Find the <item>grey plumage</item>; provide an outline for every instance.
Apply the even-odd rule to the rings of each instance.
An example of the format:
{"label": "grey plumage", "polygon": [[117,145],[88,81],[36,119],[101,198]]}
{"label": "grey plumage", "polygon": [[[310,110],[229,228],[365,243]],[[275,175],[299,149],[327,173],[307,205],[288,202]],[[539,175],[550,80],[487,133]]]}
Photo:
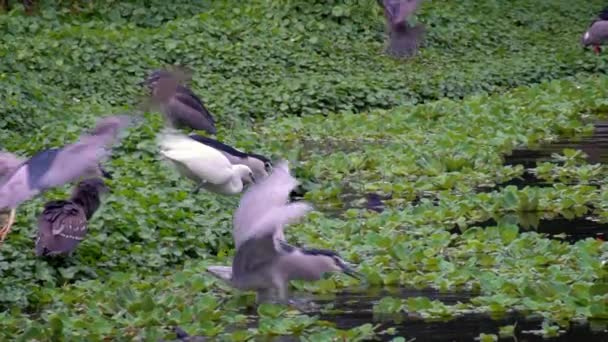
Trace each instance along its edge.
{"label": "grey plumage", "polygon": [[231,164],[242,164],[248,166],[252,171],[256,180],[261,180],[267,177],[272,168],[272,162],[267,157],[257,154],[244,152],[211,138],[201,136],[197,134],[190,134],[189,137],[194,140],[218,150],[224,154]]}
{"label": "grey plumage", "polygon": [[101,194],[109,191],[101,178],[93,178],[82,181],[76,186],[70,199],[66,200],[51,201],[46,203],[38,221],[38,232],[35,247],[37,256],[50,256],[71,254],[86,235],[88,222],[99,207]]}
{"label": "grey plumage", "polygon": [[583,35],[581,39],[581,43],[584,47],[593,46],[595,52],[598,53],[601,51],[600,45],[605,45],[608,40],[608,8],[606,8],[593,20],[591,24]]}
{"label": "grey plumage", "polygon": [[318,280],[325,273],[339,271],[358,277],[357,273],[350,269],[337,253],[326,250],[310,250],[293,246],[284,241],[283,227],[299,220],[312,209],[309,203],[303,202],[287,203],[289,192],[298,183],[290,174],[286,162],[279,162],[267,180],[252,185],[243,196],[234,217],[235,228],[234,233],[235,244],[237,249],[231,269],[220,266],[209,267],[208,271],[239,289],[257,291],[259,300],[275,290],[280,298],[283,302],[287,298],[289,280]]}
{"label": "grey plumage", "polygon": [[411,57],[416,53],[423,39],[425,29],[423,25],[418,25],[411,27],[407,19],[414,13],[421,0],[377,0],[378,4],[383,8],[387,24],[387,29],[389,37],[388,45],[386,49],[387,54],[397,57]]}
{"label": "grey plumage", "polygon": [[[87,178],[100,176],[105,172],[100,169],[100,162],[109,155],[111,145],[115,143],[121,130],[129,124],[130,120],[127,116],[110,116],[100,119],[91,133],[82,135],[78,141],[58,149],[54,148],[39,152],[13,170],[0,186],[0,209],[8,208],[14,209],[21,203],[48,189],[60,186],[75,181],[80,178]],[[0,241],[4,239],[14,221],[14,210],[12,216],[7,225],[0,229]]]}
{"label": "grey plumage", "polygon": [[[267,211],[285,206],[289,201],[289,193],[298,185],[298,181],[290,174],[288,163],[285,161],[280,161],[273,169],[272,174],[260,182],[258,186],[252,186],[245,192],[241,198],[239,206],[233,216],[233,221],[234,225],[233,236],[235,243],[235,248],[239,248],[241,244],[255,233],[255,221],[260,219],[261,215]],[[275,231],[278,238],[284,241],[283,231],[280,229]]]}
{"label": "grey plumage", "polygon": [[161,110],[172,125],[177,128],[188,128],[196,130],[204,130],[211,134],[216,134],[215,120],[212,115],[204,105],[203,101],[189,88],[181,84],[181,77],[175,73],[164,70],[155,70],[143,83],[149,87],[152,95],[153,102],[159,105]]}

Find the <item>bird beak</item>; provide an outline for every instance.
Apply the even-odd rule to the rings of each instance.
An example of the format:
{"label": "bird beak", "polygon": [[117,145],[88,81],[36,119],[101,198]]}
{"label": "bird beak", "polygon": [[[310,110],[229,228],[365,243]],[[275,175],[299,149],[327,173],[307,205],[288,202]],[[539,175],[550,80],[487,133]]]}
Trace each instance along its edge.
{"label": "bird beak", "polygon": [[103,177],[108,179],[112,180],[113,178],[112,174],[106,170],[100,165],[99,169],[100,169],[101,172]]}
{"label": "bird beak", "polygon": [[363,275],[352,268],[346,265],[344,265],[343,272],[347,275],[351,277],[356,279],[361,280],[363,279]]}

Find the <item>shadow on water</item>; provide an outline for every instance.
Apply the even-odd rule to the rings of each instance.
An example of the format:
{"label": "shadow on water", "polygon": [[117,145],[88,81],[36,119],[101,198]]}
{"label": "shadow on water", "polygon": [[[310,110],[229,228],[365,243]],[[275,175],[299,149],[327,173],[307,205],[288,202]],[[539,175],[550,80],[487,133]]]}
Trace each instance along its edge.
{"label": "shadow on water", "polygon": [[504,165],[521,165],[527,168],[535,168],[537,162],[557,162],[551,155],[555,153],[561,154],[565,148],[580,150],[587,154],[587,161],[590,163],[604,163],[608,161],[608,121],[595,122],[595,129],[591,136],[581,138],[576,140],[572,139],[566,139],[543,145],[533,149],[514,149],[510,155],[504,156],[505,161]]}

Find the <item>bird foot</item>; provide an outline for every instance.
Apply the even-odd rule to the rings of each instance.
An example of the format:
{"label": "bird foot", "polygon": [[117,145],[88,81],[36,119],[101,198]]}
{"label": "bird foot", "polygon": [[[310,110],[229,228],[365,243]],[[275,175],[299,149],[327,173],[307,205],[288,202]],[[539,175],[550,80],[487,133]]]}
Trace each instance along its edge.
{"label": "bird foot", "polygon": [[11,209],[10,213],[9,214],[8,222],[1,228],[0,229],[0,243],[2,243],[3,242],[10,231],[13,224],[15,220],[15,209]]}

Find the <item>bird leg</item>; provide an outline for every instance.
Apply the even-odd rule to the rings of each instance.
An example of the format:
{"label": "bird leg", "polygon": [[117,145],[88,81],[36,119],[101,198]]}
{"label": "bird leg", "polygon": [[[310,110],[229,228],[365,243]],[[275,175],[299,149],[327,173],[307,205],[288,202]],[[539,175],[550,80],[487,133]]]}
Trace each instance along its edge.
{"label": "bird leg", "polygon": [[594,50],[596,54],[600,54],[601,50],[600,46],[598,45],[594,45]]}
{"label": "bird leg", "polygon": [[206,181],[202,180],[204,181],[202,181],[195,187],[191,193],[192,194],[197,194],[203,186]]}
{"label": "bird leg", "polygon": [[16,209],[11,209],[9,214],[8,223],[1,228],[0,229],[0,243],[4,241],[7,234],[9,233],[12,226],[15,220],[16,213]]}

